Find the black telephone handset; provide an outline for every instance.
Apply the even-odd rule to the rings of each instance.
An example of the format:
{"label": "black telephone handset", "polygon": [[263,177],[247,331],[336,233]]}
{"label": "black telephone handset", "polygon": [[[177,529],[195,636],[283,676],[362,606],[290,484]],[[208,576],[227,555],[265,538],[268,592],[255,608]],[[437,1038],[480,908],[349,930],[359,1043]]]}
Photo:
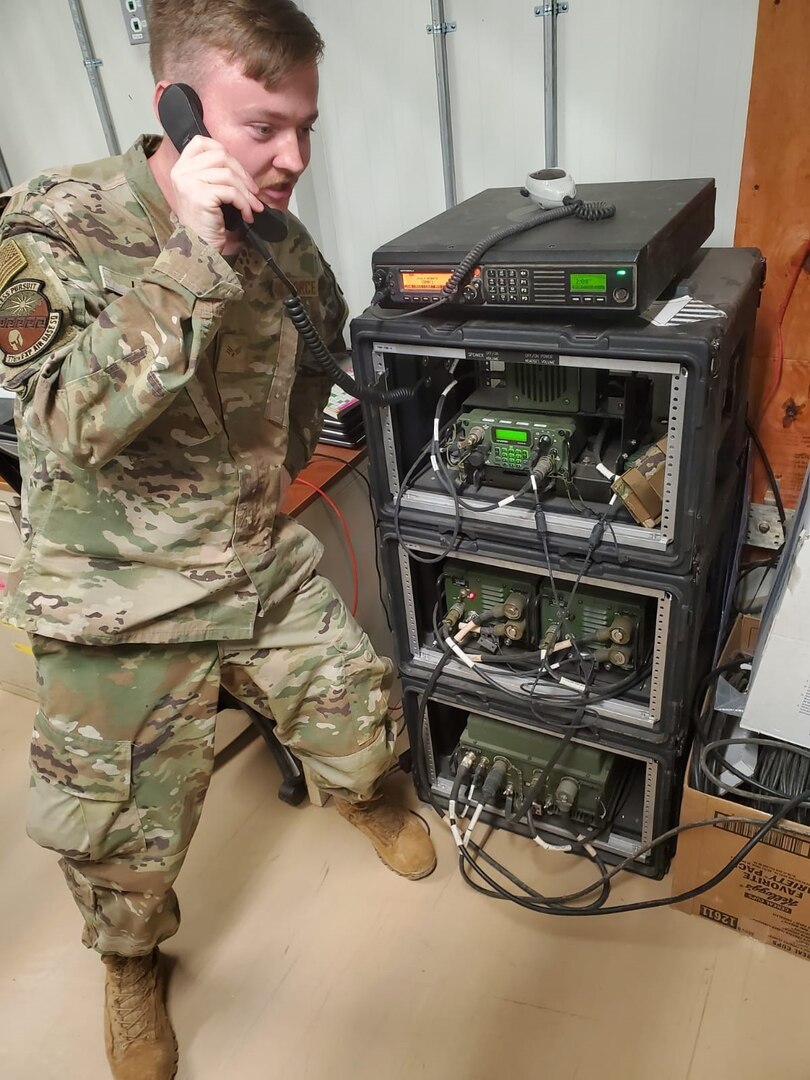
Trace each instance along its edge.
{"label": "black telephone handset", "polygon": [[[223,205],[222,210],[226,228],[232,231],[243,227],[253,248],[260,253],[266,264],[291,294],[283,303],[285,311],[314,359],[339,386],[351,395],[378,405],[388,405],[407,400],[414,396],[415,390],[411,387],[388,390],[375,386],[359,387],[351,375],[345,372],[323,343],[293,282],[277,264],[269,245],[284,240],[288,231],[287,218],[280,212],[268,208],[256,215],[252,224],[245,223],[237,209],[230,205]],[[165,89],[158,103],[158,115],[163,128],[180,154],[195,135],[210,137],[203,122],[202,104],[196,92],[186,84],[174,83]]]}
{"label": "black telephone handset", "polygon": [[[180,154],[194,137],[198,135],[210,137],[204,124],[202,104],[198,95],[190,86],[176,82],[165,89],[158,103],[159,119],[167,135]],[[222,209],[226,229],[232,232],[244,226],[249,230],[254,229],[266,242],[275,243],[286,238],[288,230],[286,218],[282,212],[268,208],[255,215],[252,226],[247,225],[236,207],[223,204]]]}

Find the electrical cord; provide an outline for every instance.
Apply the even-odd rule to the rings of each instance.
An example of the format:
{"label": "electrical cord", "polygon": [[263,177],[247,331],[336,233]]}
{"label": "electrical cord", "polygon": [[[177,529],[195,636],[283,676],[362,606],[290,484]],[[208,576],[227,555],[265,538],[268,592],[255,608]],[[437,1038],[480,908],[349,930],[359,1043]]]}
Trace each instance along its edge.
{"label": "electrical cord", "polygon": [[[758,737],[745,736],[745,737],[715,739],[702,747],[699,760],[700,766],[705,778],[720,792],[728,793],[730,786],[712,773],[708,763],[709,755],[717,754],[725,769],[749,785],[756,788],[757,792],[746,792],[739,796],[748,802],[783,804],[789,796],[784,790],[777,789],[756,779],[755,775],[747,776],[728,763],[718,752],[722,747],[739,746],[752,746],[763,747],[777,751],[780,755],[788,748],[778,740]],[[800,783],[792,785],[802,790],[810,783],[810,751],[797,746],[791,746],[789,751],[795,761],[803,760],[802,769],[797,773],[801,778]]]}
{"label": "electrical cord", "polygon": [[[429,453],[433,445],[432,437],[418,454],[399,486],[394,505],[393,519],[395,535],[398,542],[416,562],[427,564],[433,564],[443,561],[455,548],[459,542],[461,531],[461,514],[456,492],[453,529],[449,540],[441,552],[434,556],[426,557],[417,553],[406,544],[401,532],[401,512],[402,500],[412,478],[418,469],[425,455]],[[444,430],[450,429],[448,425]]]}
{"label": "electrical cord", "polygon": [[[443,634],[438,622],[438,611],[443,598],[439,590],[432,614],[432,627],[438,645],[451,651],[452,656],[466,665],[480,681],[523,704],[527,694],[529,707],[536,719],[547,720],[536,715],[534,704],[536,689],[543,669],[539,669],[528,691],[525,684],[520,684],[520,696],[515,692],[514,688],[495,679],[482,669],[482,664],[508,666],[514,662],[507,654],[488,656],[486,660],[473,660],[463,652],[451,637]],[[544,704],[551,704],[561,709],[591,706],[616,697],[642,684],[651,674],[652,662],[645,664],[636,672],[601,692],[592,693],[588,685],[578,690],[562,685],[560,694],[545,692],[539,700]],[[518,653],[517,663],[523,662],[523,657]],[[436,586],[440,591],[440,578]],[[591,724],[581,724],[582,728]],[[567,729],[569,724],[562,725]]]}
{"label": "electrical cord", "polygon": [[527,791],[520,806],[514,810],[510,820],[519,821],[530,812],[533,805],[538,801],[538,797],[545,798],[545,791],[548,780],[553,770],[560,761],[570,743],[575,730],[571,728],[560,740],[553,753],[538,776],[533,782]]}
{"label": "electrical cord", "polygon": [[503,240],[519,234],[541,225],[572,216],[591,222],[608,219],[615,214],[615,206],[604,203],[587,203],[582,200],[568,198],[562,207],[537,211],[521,222],[502,227],[480,241],[465,255],[441,290],[441,298],[425,306],[394,315],[379,315],[385,321],[422,315],[447,303],[455,297],[460,286],[484,253]]}
{"label": "electrical cord", "polygon": [[[513,902],[519,906],[547,914],[565,916],[608,915],[662,907],[692,899],[712,889],[729,875],[759,842],[791,812],[810,799],[810,789],[806,789],[783,804],[763,823],[761,819],[742,816],[724,818],[724,823],[740,823],[756,827],[755,833],[732,858],[711,878],[687,891],[673,896],[623,905],[592,907],[567,907],[571,902],[584,898],[628,868],[641,857],[685,832],[698,828],[717,826],[717,819],[713,818],[680,824],[639,848],[610,871],[603,874],[583,889],[563,897],[543,898],[532,889],[532,895],[522,896],[511,893],[486,873],[463,844],[459,849],[459,870],[469,886],[484,895]],[[420,698],[417,722],[417,767],[422,771],[424,786],[430,805],[441,819],[445,813],[437,802],[427,772],[427,760],[423,729],[427,705],[450,654],[445,652],[434,669]],[[514,876],[496,860],[484,854],[482,846],[470,842],[469,847],[497,870],[515,882]],[[469,876],[469,869],[479,875],[491,888],[486,890]]]}
{"label": "electrical cord", "polygon": [[[810,798],[810,789],[802,792],[773,813],[765,822],[755,819],[738,819],[759,826],[754,834],[732,858],[711,878],[692,888],[674,896],[609,907],[591,908],[569,907],[548,902],[542,905],[530,898],[512,894],[491,877],[476,862],[465,848],[459,848],[459,865],[461,869],[465,862],[492,887],[493,894],[475,883],[461,870],[464,880],[477,891],[510,901],[528,909],[548,914],[568,917],[581,916],[610,915],[657,908],[687,901],[708,892],[728,877],[762,839],[785,818],[788,813]],[[707,819],[700,822],[687,823],[663,834],[647,846],[647,850],[688,829],[718,824],[716,819]],[[634,856],[610,872],[612,877],[646,850],[639,849]],[[593,883],[587,891],[592,891],[597,883]],[[736,819],[724,818],[725,823]]]}
{"label": "electrical cord", "polygon": [[[615,866],[601,878],[594,880],[591,884],[576,892],[559,897],[547,898],[550,903],[563,904],[583,898],[607,881],[611,881],[621,873],[627,871],[634,862],[657,847],[674,839],[681,834],[696,829],[717,826],[719,820],[714,817],[681,824],[661,834],[652,841],[638,849],[633,855],[626,858]],[[528,887],[479,846],[473,843],[473,850],[497,870],[520,887],[532,892]],[[729,816],[723,818],[723,824],[740,824],[752,826],[758,826],[762,824],[761,818]],[[478,891],[497,899],[510,899],[510,897],[486,890],[468,880],[468,884]],[[671,898],[666,902],[673,903],[678,902],[677,898]]]}
{"label": "electrical cord", "polygon": [[779,485],[762,441],[750,421],[746,420],[746,425],[749,435],[755,446],[765,469],[774,498],[779,518],[785,533],[787,528],[786,512]]}
{"label": "electrical cord", "polygon": [[[312,457],[328,460],[339,463],[349,468],[354,476],[361,481],[366,490],[369,507],[376,530],[378,520],[370,482],[362,470],[358,468],[356,464],[346,461],[341,457],[317,449]],[[379,559],[379,545],[375,543],[374,547],[375,557],[375,567],[378,579],[378,591],[389,632],[393,635],[393,628],[387,602],[383,590],[383,575],[381,571]]]}
{"label": "electrical cord", "polygon": [[[783,741],[754,735],[738,735],[737,716],[711,708],[712,685],[723,674],[735,690],[745,693],[750,677],[750,657],[742,656],[729,661],[710,673],[698,688],[693,705],[693,717],[697,734],[696,750],[692,761],[692,784],[696,789],[754,806],[766,804],[782,804],[810,785],[810,751]],[[756,756],[745,772],[728,758],[727,750],[734,746],[753,749]],[[788,816],[801,824],[810,824],[810,806],[802,804]]]}
{"label": "electrical cord", "polygon": [[[451,654],[446,650],[432,673],[419,701],[416,725],[416,767],[421,773],[424,787],[429,803],[439,817],[444,819],[444,812],[436,800],[427,770],[427,754],[424,742],[424,724],[427,705],[443,669]],[[455,809],[464,780],[470,773],[470,765],[463,762],[457,767],[448,807],[450,828],[458,847],[464,850],[470,845],[478,852],[484,850],[472,841],[472,832],[485,803],[490,797],[485,788],[465,836],[461,836],[455,817]],[[595,851],[588,850],[587,845],[593,837],[572,839],[571,848],[582,848],[584,853],[595,862],[602,875],[586,892],[600,888],[600,894],[590,906],[597,907],[603,905],[609,894],[609,882],[603,860]],[[562,754],[568,739],[557,750]],[[510,872],[503,867],[503,873],[511,877]],[[516,883],[526,888],[518,879],[512,878]],[[533,894],[539,899],[545,899],[538,893]],[[599,832],[604,830],[600,824]],[[550,898],[550,902],[559,898]]]}
{"label": "electrical cord", "polygon": [[341,389],[360,400],[379,406],[399,404],[414,398],[421,384],[388,390],[375,386],[360,386],[353,377],[345,371],[323,342],[294,284],[278,265],[268,244],[255,228],[247,228],[246,233],[251,244],[264,260],[265,264],[290,293],[289,298],[282,302],[287,315],[313,358]]}
{"label": "electrical cord", "polygon": [[356,616],[359,602],[359,579],[356,553],[353,545],[349,528],[344,516],[336,504],[322,488],[299,476],[295,481],[319,494],[331,508],[341,523],[344,533],[351,561],[353,581],[353,597],[351,611],[352,617]]}
{"label": "electrical cord", "polygon": [[764,396],[761,408],[760,417],[764,416],[768,407],[775,396],[781,382],[784,350],[782,333],[784,320],[798,281],[807,259],[810,254],[810,235],[804,242],[798,261],[793,268],[788,289],[784,299],[778,310],[776,321],[776,354],[773,375],[769,387]]}

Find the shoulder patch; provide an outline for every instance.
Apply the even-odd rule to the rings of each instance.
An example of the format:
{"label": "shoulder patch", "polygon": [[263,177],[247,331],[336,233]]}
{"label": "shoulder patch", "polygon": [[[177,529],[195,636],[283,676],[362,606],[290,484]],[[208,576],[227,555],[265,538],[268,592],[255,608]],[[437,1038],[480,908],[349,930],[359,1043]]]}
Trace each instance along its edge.
{"label": "shoulder patch", "polygon": [[29,279],[20,279],[0,290],[0,362],[7,367],[15,367],[26,363],[46,351],[58,334],[62,321],[62,313],[53,310],[47,297],[43,292],[44,282]]}
{"label": "shoulder patch", "polygon": [[27,260],[20,247],[14,240],[9,238],[0,243],[0,289],[26,266]]}

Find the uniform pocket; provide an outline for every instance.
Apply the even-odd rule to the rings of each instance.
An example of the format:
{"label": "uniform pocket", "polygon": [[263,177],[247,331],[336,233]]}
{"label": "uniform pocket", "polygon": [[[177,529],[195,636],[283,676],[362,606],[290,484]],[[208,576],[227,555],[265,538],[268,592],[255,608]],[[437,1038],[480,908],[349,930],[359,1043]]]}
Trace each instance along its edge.
{"label": "uniform pocket", "polygon": [[29,794],[27,829],[29,836],[39,844],[75,860],[98,861],[114,856],[144,851],[146,847],[139,811],[132,797],[132,743],[96,738],[79,728],[69,732],[57,731],[41,713],[37,717],[31,743],[31,783]]}
{"label": "uniform pocket", "polygon": [[282,321],[279,337],[279,345],[272,380],[267,399],[264,416],[266,420],[281,428],[286,428],[290,393],[296,370],[296,363],[300,341],[297,331],[289,318],[285,315]]}

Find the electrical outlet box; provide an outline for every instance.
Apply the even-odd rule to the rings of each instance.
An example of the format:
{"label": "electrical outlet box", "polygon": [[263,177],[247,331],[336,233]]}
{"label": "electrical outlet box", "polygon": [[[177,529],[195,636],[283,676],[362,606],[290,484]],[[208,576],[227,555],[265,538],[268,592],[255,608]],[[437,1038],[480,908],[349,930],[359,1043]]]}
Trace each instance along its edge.
{"label": "electrical outlet box", "polygon": [[149,37],[145,6],[145,0],[120,0],[130,44],[134,45],[145,44],[149,43]]}

